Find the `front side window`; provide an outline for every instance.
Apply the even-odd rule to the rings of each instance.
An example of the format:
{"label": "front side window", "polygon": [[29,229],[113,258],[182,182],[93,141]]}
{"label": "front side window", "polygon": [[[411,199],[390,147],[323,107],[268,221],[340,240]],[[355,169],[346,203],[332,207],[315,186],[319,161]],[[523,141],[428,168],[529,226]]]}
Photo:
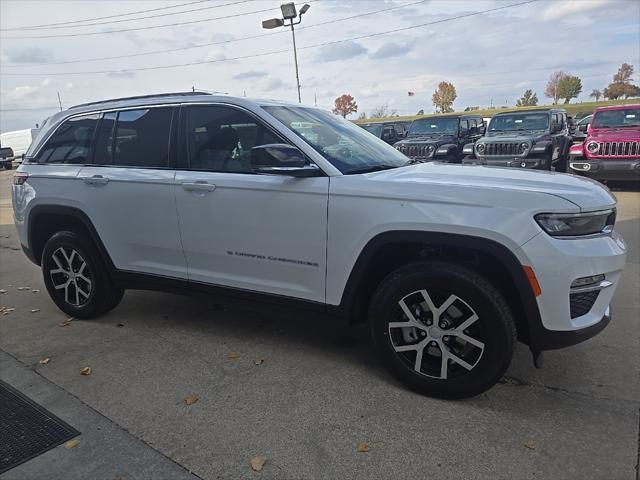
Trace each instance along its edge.
{"label": "front side window", "polygon": [[628,109],[624,109],[604,111],[597,112],[594,116],[592,126],[594,128],[615,128],[638,127],[640,126],[640,108],[629,108]]}
{"label": "front side window", "polygon": [[187,108],[187,144],[190,169],[224,172],[253,173],[251,162],[251,149],[256,146],[278,143],[286,143],[248,113],[226,106],[195,106]]}
{"label": "front side window", "polygon": [[162,107],[133,110],[126,110],[118,113],[114,146],[113,165],[147,168],[159,168],[168,167],[170,134],[172,113],[172,108]]}
{"label": "front side window", "polygon": [[325,111],[307,107],[285,106],[264,106],[265,110],[272,115],[319,153],[344,174],[357,173],[370,169],[392,168],[406,165],[409,161],[407,157],[385,142],[366,132],[360,127],[349,121]]}
{"label": "front side window", "polygon": [[459,119],[455,117],[433,117],[435,118],[422,119],[413,121],[408,133],[409,136],[434,134],[437,135],[453,135],[457,134],[459,127]]}
{"label": "front side window", "polygon": [[503,115],[498,115],[492,118],[489,125],[489,132],[512,131],[546,130],[549,126],[549,121],[550,115],[546,113],[517,113],[519,114]]}
{"label": "front side window", "polygon": [[36,159],[36,163],[86,164],[88,160],[92,140],[100,115],[94,114],[75,117],[67,120],[61,124],[39,153]]}

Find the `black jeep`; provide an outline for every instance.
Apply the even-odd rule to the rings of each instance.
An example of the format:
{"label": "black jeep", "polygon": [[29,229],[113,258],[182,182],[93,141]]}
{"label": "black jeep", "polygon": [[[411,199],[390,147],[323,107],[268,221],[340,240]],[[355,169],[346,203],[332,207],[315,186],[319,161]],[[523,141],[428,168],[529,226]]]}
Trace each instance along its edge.
{"label": "black jeep", "polygon": [[2,147],[0,144],[0,166],[8,170],[12,168],[12,164],[14,157],[14,153],[11,147]]}
{"label": "black jeep", "polygon": [[557,171],[566,172],[569,149],[572,143],[572,139],[569,133],[566,110],[560,109],[534,109],[520,112],[508,112],[496,114],[490,121],[486,135],[475,142],[464,146],[464,164],[477,164],[497,166],[551,170],[553,165]]}
{"label": "black jeep", "polygon": [[395,122],[383,122],[360,124],[361,127],[388,143],[392,145],[405,137],[408,129],[408,122],[400,121]]}
{"label": "black jeep", "polygon": [[442,161],[450,163],[461,163],[463,146],[478,139],[484,134],[485,126],[483,118],[476,115],[444,115],[417,119],[413,121],[405,138],[394,145],[395,148],[416,162],[436,161]]}

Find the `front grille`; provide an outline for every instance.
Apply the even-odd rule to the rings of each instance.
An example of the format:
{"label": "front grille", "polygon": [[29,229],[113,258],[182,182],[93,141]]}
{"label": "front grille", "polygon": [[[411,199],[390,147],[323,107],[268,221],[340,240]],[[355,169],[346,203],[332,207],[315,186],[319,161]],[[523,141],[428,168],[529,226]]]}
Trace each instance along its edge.
{"label": "front grille", "polygon": [[590,291],[577,293],[570,293],[570,313],[571,319],[579,317],[588,313],[592,308],[601,290]]}
{"label": "front grille", "polygon": [[484,154],[490,156],[510,155],[511,156],[515,155],[519,155],[523,153],[520,143],[506,142],[491,142],[486,144],[485,150]]}
{"label": "front grille", "polygon": [[426,159],[430,157],[428,151],[428,146],[419,144],[411,145],[413,144],[404,144],[398,146],[397,149],[402,153],[412,159]]}
{"label": "front grille", "polygon": [[598,144],[598,149],[596,155],[600,156],[615,157],[627,157],[640,156],[640,141],[628,141],[624,142],[603,142]]}

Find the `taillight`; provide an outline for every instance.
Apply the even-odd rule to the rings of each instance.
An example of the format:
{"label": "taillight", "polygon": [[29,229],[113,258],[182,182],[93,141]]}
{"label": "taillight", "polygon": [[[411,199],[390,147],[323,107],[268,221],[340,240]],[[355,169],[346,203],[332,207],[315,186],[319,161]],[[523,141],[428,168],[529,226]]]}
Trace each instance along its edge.
{"label": "taillight", "polygon": [[13,184],[16,185],[23,185],[27,180],[29,176],[30,175],[26,172],[15,172],[13,178]]}

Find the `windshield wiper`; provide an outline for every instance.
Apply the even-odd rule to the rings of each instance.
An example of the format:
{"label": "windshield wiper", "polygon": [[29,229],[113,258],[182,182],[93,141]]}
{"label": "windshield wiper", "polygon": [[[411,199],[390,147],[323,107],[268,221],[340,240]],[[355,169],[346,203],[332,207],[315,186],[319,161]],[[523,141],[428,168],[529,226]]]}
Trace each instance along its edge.
{"label": "windshield wiper", "polygon": [[346,174],[361,174],[368,173],[385,170],[391,169],[399,167],[394,165],[381,164],[379,165],[372,165],[364,167],[352,169],[346,172]]}

